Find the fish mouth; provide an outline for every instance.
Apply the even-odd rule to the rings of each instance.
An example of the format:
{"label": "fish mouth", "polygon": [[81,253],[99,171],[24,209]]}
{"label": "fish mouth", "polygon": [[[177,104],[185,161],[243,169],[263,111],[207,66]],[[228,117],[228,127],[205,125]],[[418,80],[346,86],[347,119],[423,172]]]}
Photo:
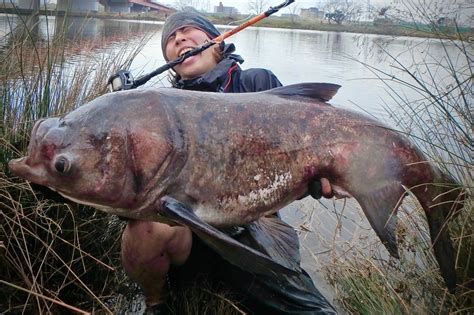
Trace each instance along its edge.
{"label": "fish mouth", "polygon": [[8,167],[13,174],[17,176],[22,176],[20,175],[24,173],[20,170],[24,169],[24,165],[26,165],[25,161],[27,157],[21,157],[23,158],[14,159],[9,161],[8,163]]}
{"label": "fish mouth", "polygon": [[17,158],[18,159],[13,159],[8,162],[8,165],[11,171],[15,173],[16,172],[23,166],[21,165],[25,165],[27,163],[25,162],[27,158],[25,155],[25,157]]}
{"label": "fish mouth", "polygon": [[28,149],[27,155],[21,158],[13,159],[8,162],[8,167],[13,174],[20,177],[33,181],[32,178],[39,178],[45,174],[43,173],[39,174],[38,169],[35,169],[29,165],[28,161],[30,156],[32,155],[32,151],[35,146],[36,141],[37,143],[36,136],[37,132],[42,122],[44,122],[47,118],[43,118],[36,121],[32,129],[30,138],[31,140]]}
{"label": "fish mouth", "polygon": [[8,162],[8,166],[13,175],[20,177],[32,182],[41,183],[45,181],[41,180],[47,176],[43,168],[37,167],[31,167],[28,163],[29,159],[27,155],[26,157],[19,158],[17,159],[13,159]]}

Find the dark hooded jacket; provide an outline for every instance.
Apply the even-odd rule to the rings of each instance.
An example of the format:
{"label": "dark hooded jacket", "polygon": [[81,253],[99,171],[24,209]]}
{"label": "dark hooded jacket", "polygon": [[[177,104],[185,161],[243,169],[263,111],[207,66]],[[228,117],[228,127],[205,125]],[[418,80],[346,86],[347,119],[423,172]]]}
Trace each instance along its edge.
{"label": "dark hooded jacket", "polygon": [[173,82],[173,86],[181,89],[203,91],[233,93],[258,92],[282,86],[279,80],[270,70],[259,68],[255,68],[242,70],[238,64],[244,61],[239,55],[231,54],[227,54],[212,70],[202,75],[192,79],[184,80],[178,78]]}
{"label": "dark hooded jacket", "polygon": [[[243,70],[237,65],[244,61],[241,56],[234,54],[235,48],[234,44],[226,44],[223,40],[220,45],[223,58],[214,69],[198,77],[188,80],[181,80],[177,74],[173,79],[171,84],[177,88],[189,90],[232,93],[255,92],[267,90],[276,87],[283,86],[271,71],[264,69],[253,69]],[[169,61],[166,55],[166,45],[170,36],[183,27],[190,26],[199,29],[207,34],[209,38],[214,38],[220,35],[219,30],[207,19],[203,16],[195,12],[189,11],[183,11],[175,13],[168,18],[163,26],[161,44],[163,55],[166,61]]]}

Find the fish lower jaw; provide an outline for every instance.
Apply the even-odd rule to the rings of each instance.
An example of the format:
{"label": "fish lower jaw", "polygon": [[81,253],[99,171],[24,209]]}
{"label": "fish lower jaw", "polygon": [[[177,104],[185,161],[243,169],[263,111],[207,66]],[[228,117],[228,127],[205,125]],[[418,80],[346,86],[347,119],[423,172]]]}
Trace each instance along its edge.
{"label": "fish lower jaw", "polygon": [[70,196],[60,191],[54,190],[56,191],[61,195],[66,198],[76,203],[92,207],[100,211],[105,212],[109,214],[115,214],[121,216],[127,216],[123,214],[125,214],[129,211],[125,209],[119,209],[106,206],[94,203],[87,201],[80,200],[76,198]]}

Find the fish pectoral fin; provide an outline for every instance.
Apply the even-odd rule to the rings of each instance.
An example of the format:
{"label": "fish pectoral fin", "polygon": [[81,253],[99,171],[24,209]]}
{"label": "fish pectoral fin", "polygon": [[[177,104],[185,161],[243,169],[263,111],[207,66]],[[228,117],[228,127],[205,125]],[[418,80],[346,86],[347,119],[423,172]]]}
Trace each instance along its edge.
{"label": "fish pectoral fin", "polygon": [[405,190],[400,182],[391,182],[381,186],[379,185],[377,189],[366,192],[356,191],[351,191],[352,194],[361,206],[372,227],[383,243],[389,252],[394,257],[399,258],[398,249],[395,230],[397,221],[397,210],[405,194]]}
{"label": "fish pectoral fin", "polygon": [[196,216],[191,208],[171,197],[163,197],[159,206],[159,213],[175,222],[188,227],[202,240],[210,247],[222,256],[226,260],[242,269],[252,273],[261,274],[274,277],[282,273],[288,275],[292,276],[296,274],[298,270],[292,270],[285,266],[280,264],[265,254],[239,242],[226,234],[206,223]]}
{"label": "fish pectoral fin", "polygon": [[300,270],[300,257],[298,236],[294,229],[276,216],[270,216],[268,217],[263,217],[247,226],[246,232],[243,233],[242,241],[261,252],[266,254],[281,265],[293,270]]}

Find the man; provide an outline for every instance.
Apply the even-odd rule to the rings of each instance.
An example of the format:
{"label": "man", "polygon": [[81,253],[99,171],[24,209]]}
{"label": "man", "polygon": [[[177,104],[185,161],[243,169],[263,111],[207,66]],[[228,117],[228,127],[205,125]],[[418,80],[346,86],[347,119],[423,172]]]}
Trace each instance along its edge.
{"label": "man", "polygon": [[[334,309],[317,290],[308,274],[304,271],[294,277],[270,277],[251,274],[227,262],[203,243],[185,227],[171,227],[161,223],[132,221],[127,224],[122,237],[122,261],[125,270],[130,277],[144,288],[148,306],[163,307],[170,290],[177,290],[195,285],[199,281],[207,281],[213,288],[228,289],[247,311],[258,314],[322,314],[335,313]],[[235,48],[233,44],[227,45],[223,42],[189,58],[174,68],[171,74],[171,83],[173,87],[182,89],[228,93],[257,92],[283,85],[270,70],[260,68],[243,70],[238,65],[244,61],[239,55],[233,54]],[[248,227],[238,229],[232,236],[239,241],[277,259],[290,259],[300,265],[298,238],[294,230],[277,216],[271,216],[259,220]],[[166,61],[173,60],[186,52],[205,43],[220,34],[213,24],[205,18],[193,12],[179,12],[170,16],[163,25],[162,40],[162,50]],[[309,193],[314,197],[331,196],[331,187],[325,178],[310,184]]]}

